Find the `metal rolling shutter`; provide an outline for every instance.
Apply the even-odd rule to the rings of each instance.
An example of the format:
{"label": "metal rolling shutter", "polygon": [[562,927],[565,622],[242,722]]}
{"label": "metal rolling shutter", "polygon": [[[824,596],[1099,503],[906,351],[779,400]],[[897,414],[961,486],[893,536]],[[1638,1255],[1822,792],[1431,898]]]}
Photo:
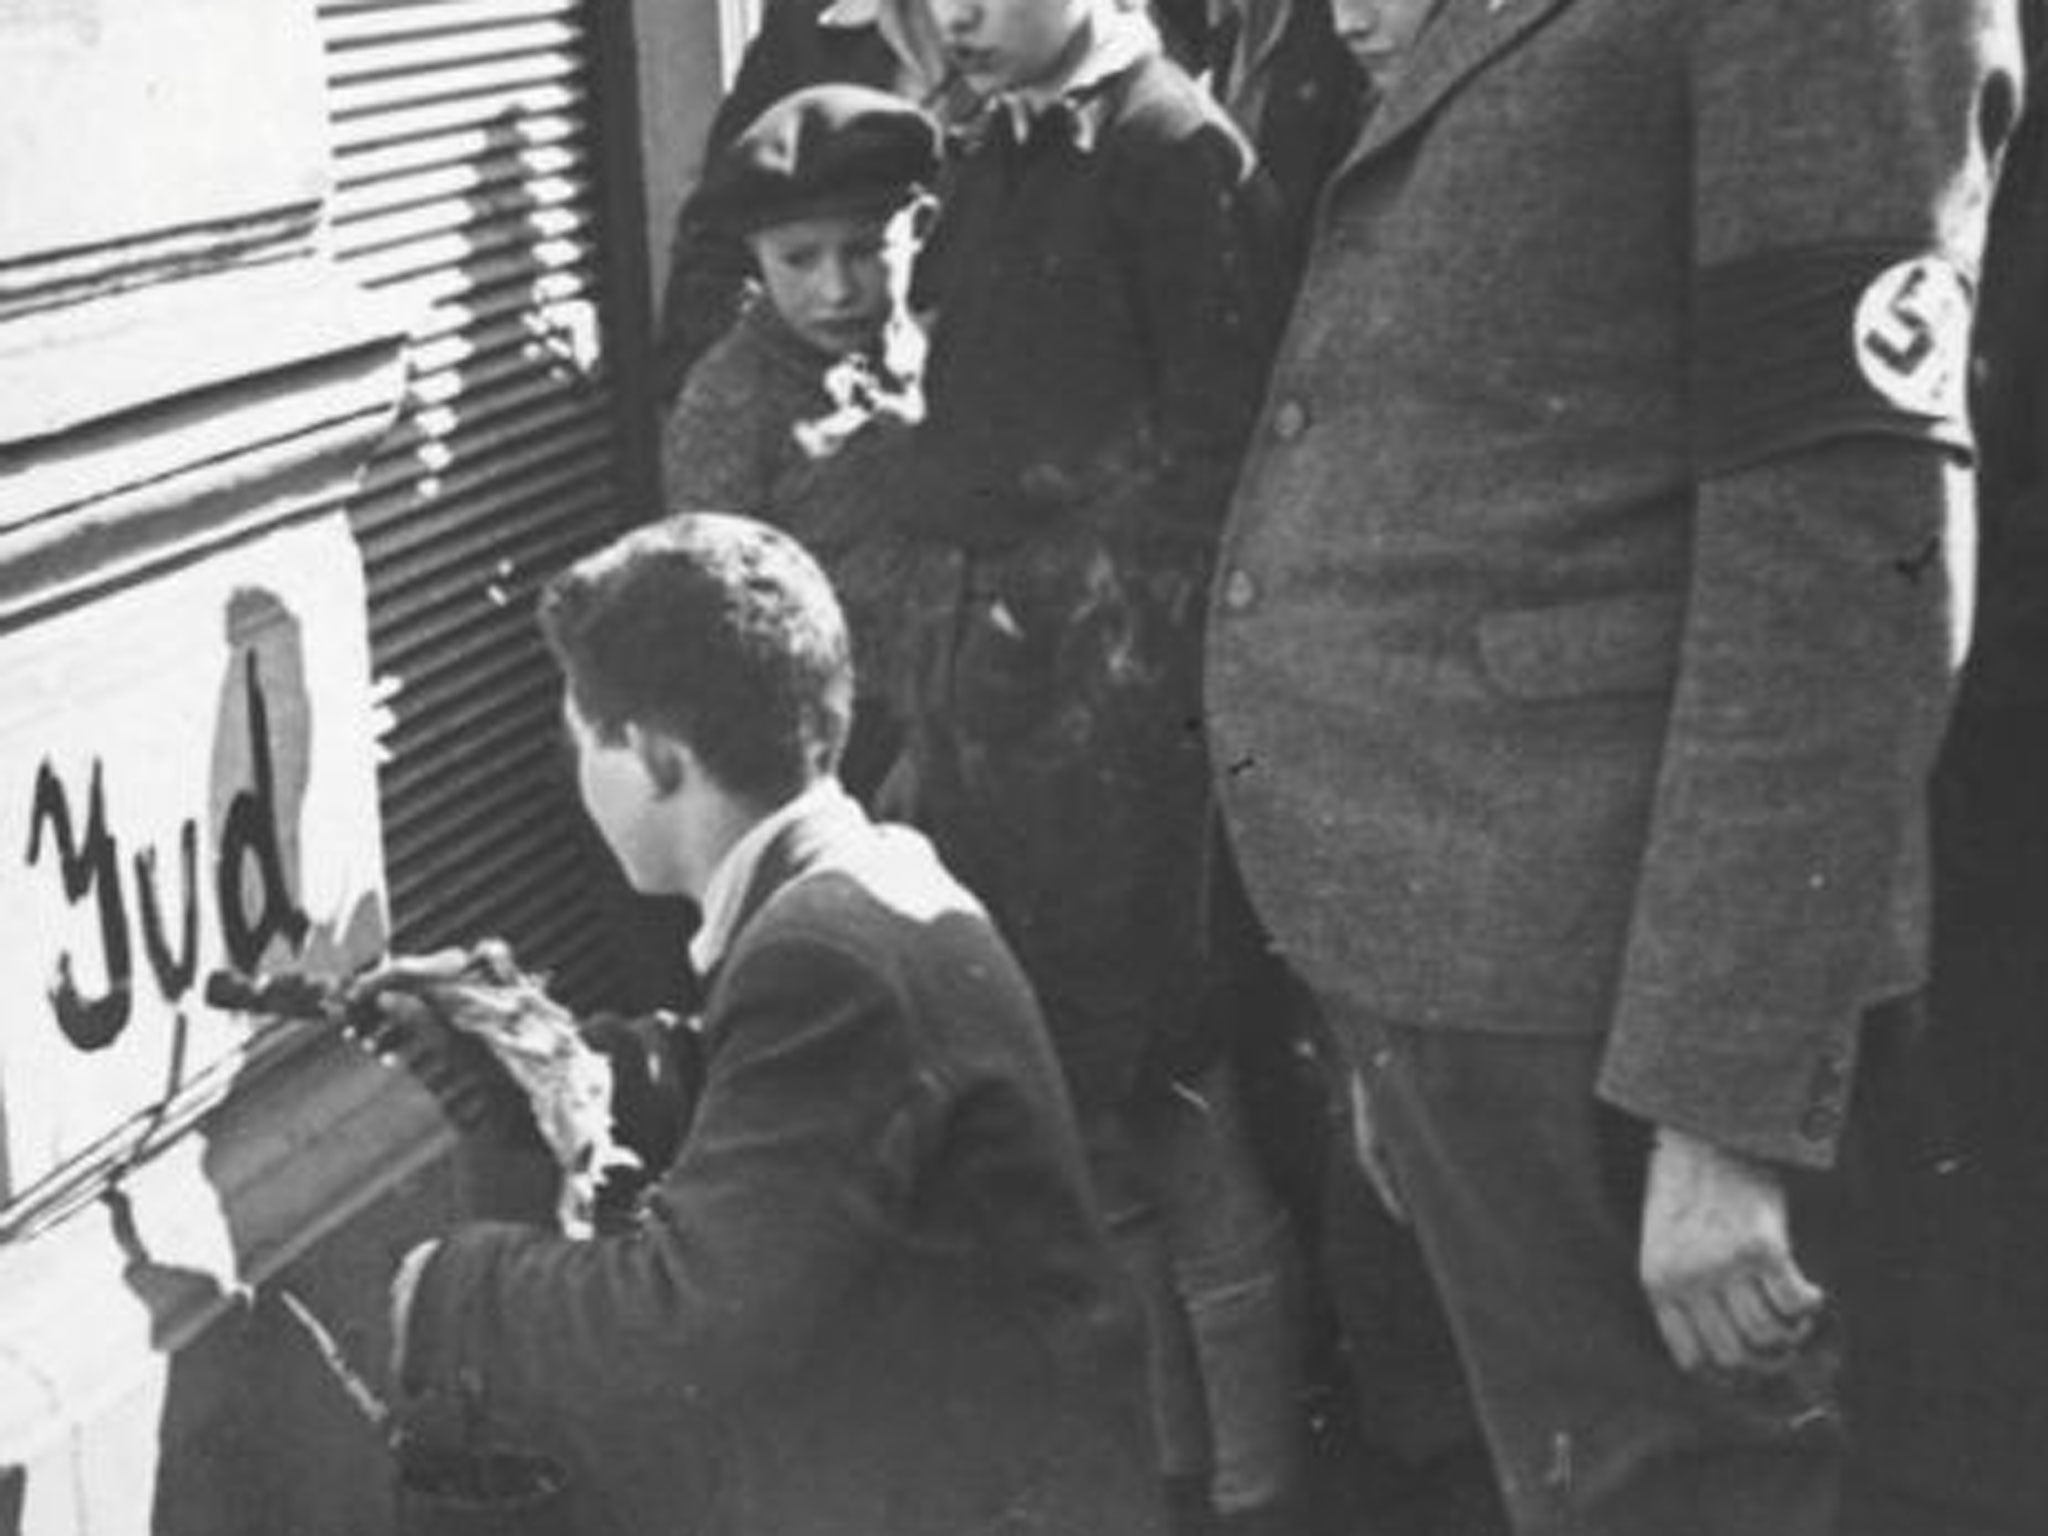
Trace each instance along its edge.
{"label": "metal rolling shutter", "polygon": [[497,932],[528,965],[551,970],[565,996],[593,999],[606,962],[590,896],[595,862],[561,766],[555,678],[531,621],[538,583],[621,523],[619,430],[605,370],[597,366],[600,220],[585,0],[321,0],[337,184],[330,235],[336,255],[363,287],[397,294],[420,314],[409,346],[410,396],[349,508],[368,563],[374,669],[399,684],[381,780],[387,866],[397,946],[417,950]]}

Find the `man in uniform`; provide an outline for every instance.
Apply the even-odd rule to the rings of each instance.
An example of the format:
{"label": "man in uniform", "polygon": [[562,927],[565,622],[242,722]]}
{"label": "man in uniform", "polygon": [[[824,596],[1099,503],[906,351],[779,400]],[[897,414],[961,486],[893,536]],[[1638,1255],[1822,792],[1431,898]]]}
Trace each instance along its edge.
{"label": "man in uniform", "polygon": [[1842,1147],[1859,1055],[1881,1059],[1888,1015],[1923,976],[1923,800],[1968,614],[1969,444],[1962,405],[1971,298],[1992,164],[2016,108],[2018,44],[2010,0],[1442,0],[1333,187],[1224,544],[1207,682],[1215,762],[1245,875],[1269,928],[1320,993],[1356,1059],[1368,1163],[1410,1214],[1446,1304],[1517,1532],[1798,1534],[1831,1528],[1841,1453],[1825,1246],[1809,1221]]}

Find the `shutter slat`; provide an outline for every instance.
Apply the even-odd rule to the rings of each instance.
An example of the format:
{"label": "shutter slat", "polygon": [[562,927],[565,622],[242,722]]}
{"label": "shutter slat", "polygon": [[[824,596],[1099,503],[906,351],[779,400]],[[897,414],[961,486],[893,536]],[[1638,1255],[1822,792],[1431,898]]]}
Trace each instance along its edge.
{"label": "shutter slat", "polygon": [[410,670],[423,662],[431,666],[431,646],[474,626],[507,621],[522,630],[532,622],[533,605],[543,576],[569,563],[588,543],[565,534],[543,540],[523,538],[507,546],[515,551],[503,557],[508,571],[502,579],[487,572],[452,566],[432,571],[392,598],[380,632],[389,642],[391,666],[387,668],[402,686]]}
{"label": "shutter slat", "polygon": [[[512,775],[522,794],[529,788],[527,774],[534,763],[559,751],[561,736],[555,727],[559,698],[558,686],[538,674],[523,647],[512,652],[511,676],[487,679],[495,685],[488,700],[479,702],[465,689],[449,700],[441,689],[442,700],[431,713],[421,712],[405,737],[408,752],[422,764],[456,747],[477,745],[496,724],[545,720],[550,728],[536,736],[538,759],[509,754],[491,772]],[[437,784],[430,774],[413,783],[403,773],[393,774],[393,786],[405,785],[408,803],[390,821],[386,834],[395,841],[426,828],[439,828],[449,811],[474,802],[489,778],[482,770],[455,787]],[[510,743],[515,748],[528,744],[516,735]],[[485,686],[488,673],[476,678],[477,687]]]}
{"label": "shutter slat", "polygon": [[[581,864],[566,863],[555,870],[537,871],[492,912],[503,920],[502,936],[519,935],[513,942],[516,958],[528,968],[548,973],[550,993],[565,1000],[581,996],[601,996],[604,982],[601,959],[582,941],[590,887],[588,872]],[[464,925],[467,914],[460,906],[430,905],[421,913],[418,949],[429,950],[453,943],[473,941],[478,932]]]}
{"label": "shutter slat", "polygon": [[370,0],[351,4],[344,0],[330,0],[322,9],[325,38],[330,49],[338,53],[364,43],[459,30],[481,30],[509,22],[545,17],[574,17],[580,13],[580,0],[442,0],[436,4],[394,3],[390,0]]}
{"label": "shutter slat", "polygon": [[[444,196],[394,205],[337,219],[331,227],[335,252],[344,257],[405,243],[434,239],[452,232],[504,231],[503,240],[538,234],[550,237],[568,236],[588,226],[587,184],[581,177],[539,176],[473,188],[458,196]],[[464,260],[475,250],[474,244],[457,253]]]}
{"label": "shutter slat", "polygon": [[[409,848],[394,843],[405,856],[406,884],[394,885],[393,897],[411,894],[419,899],[445,901],[457,896],[463,886],[486,888],[515,873],[522,854],[519,844],[552,834],[565,806],[539,803],[520,785],[506,785],[492,803],[485,803],[483,815],[461,820],[451,818],[443,830],[450,834]],[[493,846],[503,850],[495,855],[488,851]]]}
{"label": "shutter slat", "polygon": [[[590,496],[573,494],[576,486],[602,482],[609,442],[600,426],[578,421],[570,431],[523,446],[517,454],[505,453],[500,463],[466,468],[454,477],[416,471],[412,486],[392,493],[401,503],[404,514],[368,561],[394,597],[419,580],[454,567],[499,579],[498,568],[531,532],[565,522],[559,507],[589,504]],[[491,497],[493,485],[523,493],[519,499]],[[519,515],[530,508],[537,516]]]}
{"label": "shutter slat", "polygon": [[340,254],[357,268],[359,282],[374,288],[390,286],[405,278],[452,268],[472,268],[494,252],[525,251],[536,273],[577,264],[594,265],[595,255],[586,209],[541,209],[519,218],[488,223],[471,230],[427,234],[395,247],[387,245],[364,251],[341,250]]}
{"label": "shutter slat", "polygon": [[[561,397],[560,391],[535,382],[529,374],[522,379],[526,394],[505,400],[471,399],[460,414],[445,412],[448,428],[428,430],[424,419],[393,444],[394,448],[411,446],[412,465],[396,453],[379,462],[360,488],[359,495],[404,497],[423,474],[433,473],[437,467],[526,445],[557,428],[571,429],[580,416],[579,402]],[[382,510],[399,516],[390,545],[395,550],[408,535],[400,507],[388,506]],[[445,419],[422,412],[419,417],[435,420]]]}
{"label": "shutter slat", "polygon": [[[509,890],[558,891],[572,883],[579,890],[583,883],[580,858],[567,846],[536,865],[518,844],[540,844],[560,818],[555,814],[537,813],[533,824],[507,827],[507,837],[474,848],[469,857],[429,862],[392,886],[393,903],[417,904],[424,911],[436,913],[470,912],[493,920],[503,915],[501,898]],[[529,966],[536,963],[528,937],[493,923],[480,929],[473,920],[467,931],[471,939],[489,931],[503,932]]]}
{"label": "shutter slat", "polygon": [[330,107],[337,121],[374,114],[400,115],[409,110],[468,100],[499,100],[534,87],[552,86],[575,77],[575,60],[551,53],[490,58],[445,69],[407,70],[362,77],[343,77],[330,81]]}
{"label": "shutter slat", "polygon": [[337,157],[341,184],[335,189],[338,201],[367,194],[380,182],[395,176],[442,167],[468,168],[490,163],[510,153],[525,154],[557,149],[581,156],[581,123],[569,114],[526,114],[510,128],[488,122],[389,142],[375,143],[344,151]]}
{"label": "shutter slat", "polygon": [[463,96],[434,101],[402,111],[356,111],[330,120],[330,142],[346,165],[349,154],[468,129],[482,128],[488,133],[517,133],[517,125],[530,120],[557,117],[580,127],[586,97],[579,81],[558,80],[517,89]]}
{"label": "shutter slat", "polygon": [[[461,443],[467,434],[483,430],[506,417],[523,412],[538,412],[559,401],[558,383],[544,374],[535,375],[522,358],[512,358],[503,363],[501,381],[481,380],[475,367],[445,373],[456,392],[445,402],[430,403],[415,394],[414,405],[387,440],[387,457],[393,458],[407,449],[419,454],[442,451],[450,442]],[[365,478],[358,495],[375,495],[381,484],[374,474]]]}
{"label": "shutter slat", "polygon": [[330,78],[336,85],[352,85],[372,78],[432,74],[449,81],[459,78],[462,70],[478,61],[518,58],[527,60],[562,59],[573,69],[573,53],[581,37],[581,27],[568,17],[526,18],[504,16],[482,26],[374,32],[366,30],[345,41],[335,41]]}
{"label": "shutter slat", "polygon": [[489,196],[542,187],[565,189],[551,200],[565,201],[588,186],[583,157],[571,146],[555,142],[498,147],[456,161],[432,161],[417,167],[399,167],[375,179],[357,183],[331,201],[328,214],[335,231],[355,228],[368,219],[416,206],[442,206],[451,200]]}
{"label": "shutter slat", "polygon": [[[533,638],[524,625],[518,635],[503,629],[479,629],[461,634],[434,654],[437,665],[416,667],[402,678],[403,703],[393,709],[403,714],[408,741],[432,747],[436,729],[455,739],[471,724],[475,715],[497,707],[497,700],[514,701],[529,687],[554,698],[558,687],[551,670],[536,669],[531,651]],[[387,767],[401,774],[409,765],[396,759]]]}

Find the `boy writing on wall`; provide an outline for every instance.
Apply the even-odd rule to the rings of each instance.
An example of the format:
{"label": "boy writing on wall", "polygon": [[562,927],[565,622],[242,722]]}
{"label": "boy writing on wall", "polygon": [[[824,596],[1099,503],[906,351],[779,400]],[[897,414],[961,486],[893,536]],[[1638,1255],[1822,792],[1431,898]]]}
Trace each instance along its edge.
{"label": "boy writing on wall", "polygon": [[[710,982],[701,1028],[705,1081],[681,1145],[628,1230],[582,1242],[507,1224],[470,1224],[409,1256],[398,1282],[398,1377],[415,1422],[453,1395],[474,1415],[553,1435],[600,1519],[626,1530],[686,1529],[703,1536],[943,1536],[994,1529],[1052,1536],[1145,1536],[1159,1529],[1140,1395],[1139,1339],[1090,1192],[1072,1112],[1027,982],[981,910],[914,833],[872,825],[833,777],[847,727],[852,684],[844,624],[823,574],[791,538],[752,520],[706,514],[639,528],[556,579],[543,597],[542,628],[565,677],[564,714],[584,806],[637,890],[690,895],[705,913],[691,950]],[[404,963],[357,984],[357,1008],[389,997],[391,1018],[419,1031],[474,1005],[474,983]]]}

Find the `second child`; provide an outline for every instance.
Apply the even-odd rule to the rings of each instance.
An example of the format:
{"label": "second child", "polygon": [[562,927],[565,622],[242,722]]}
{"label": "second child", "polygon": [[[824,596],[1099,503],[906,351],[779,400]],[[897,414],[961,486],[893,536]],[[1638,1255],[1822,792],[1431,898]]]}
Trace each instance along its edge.
{"label": "second child", "polygon": [[1293,1239],[1243,1135],[1217,1001],[1226,989],[1207,909],[1215,856],[1198,702],[1201,631],[1215,542],[1263,382],[1280,306],[1277,204],[1241,133],[1193,81],[1163,56],[1153,25],[1134,0],[936,0],[934,8],[954,69],[990,102],[978,141],[953,164],[919,286],[938,311],[925,381],[930,411],[887,476],[888,496],[958,576],[950,614],[920,630],[909,752],[917,818],[998,919],[1038,990],[1084,1123],[1094,1174],[1130,1267],[1149,1291],[1161,1470],[1197,1529],[1219,1511],[1241,1529],[1284,1519],[1301,1477]]}

